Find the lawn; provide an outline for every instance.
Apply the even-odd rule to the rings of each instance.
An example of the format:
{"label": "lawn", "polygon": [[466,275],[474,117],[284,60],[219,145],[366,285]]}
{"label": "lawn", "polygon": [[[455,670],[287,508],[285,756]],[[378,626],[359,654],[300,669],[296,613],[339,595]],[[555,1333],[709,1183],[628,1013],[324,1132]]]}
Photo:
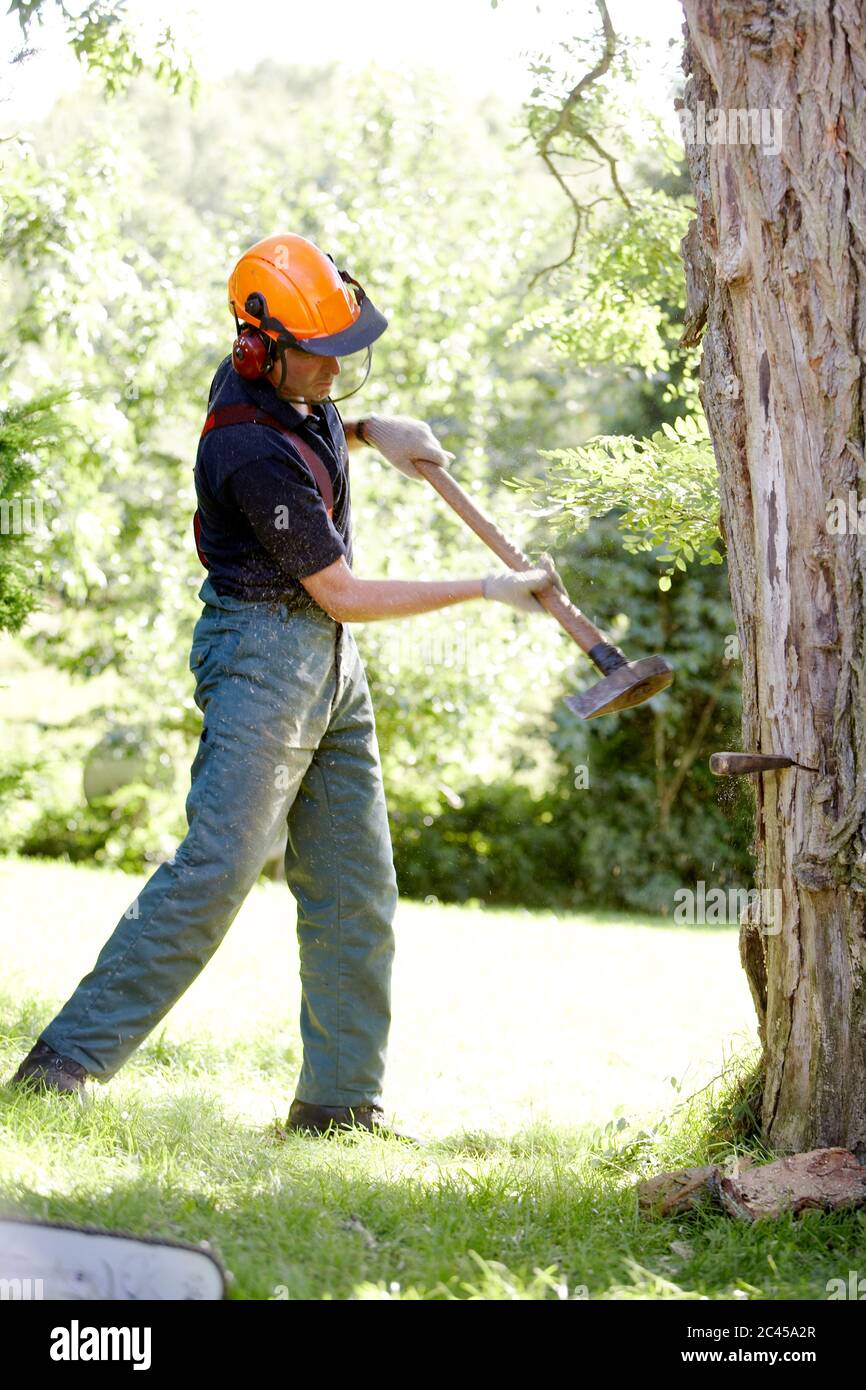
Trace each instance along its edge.
{"label": "lawn", "polygon": [[[417,1150],[367,1137],[332,1141],[274,1137],[273,1122],[286,1116],[298,1067],[298,988],[293,901],[284,886],[263,882],[250,896],[215,958],[160,1027],[108,1086],[95,1086],[85,1107],[64,1097],[34,1097],[0,1088],[0,1200],[37,1216],[210,1242],[230,1272],[234,1298],[564,1298],[588,1293],[589,1298],[825,1298],[827,1279],[848,1276],[866,1237],[864,1217],[816,1214],[746,1227],[715,1211],[654,1223],[638,1218],[633,1187],[638,1178],[680,1164],[722,1160],[735,1150],[729,1141],[707,1148],[708,1115],[756,1047],[753,1009],[739,963],[735,928],[674,927],[662,921],[606,914],[571,916],[400,903],[387,1107],[423,1144]],[[56,863],[0,859],[5,975],[0,1007],[0,1062],[4,1078],[85,971],[142,882],[139,878]]]}

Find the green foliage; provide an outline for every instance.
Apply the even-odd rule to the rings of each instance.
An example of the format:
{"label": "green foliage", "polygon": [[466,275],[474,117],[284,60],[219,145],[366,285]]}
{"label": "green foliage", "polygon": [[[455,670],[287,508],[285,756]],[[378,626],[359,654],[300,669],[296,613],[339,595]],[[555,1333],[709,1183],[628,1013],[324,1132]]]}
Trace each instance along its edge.
{"label": "green foliage", "polygon": [[[586,369],[592,339],[568,327],[568,303],[579,299],[565,271],[528,296],[525,287],[562,238],[558,190],[534,162],[508,149],[505,113],[466,105],[448,86],[380,73],[345,76],[264,64],[253,77],[262,102],[282,114],[249,145],[243,112],[213,88],[191,109],[140,78],[106,110],[94,97],[62,103],[32,140],[6,147],[0,300],[11,340],[25,345],[7,369],[8,406],[59,380],[69,387],[63,440],[42,450],[32,483],[44,505],[47,526],[22,544],[37,605],[24,631],[30,654],[77,679],[118,678],[109,709],[94,707],[87,723],[53,732],[17,726],[52,755],[13,819],[14,842],[31,852],[76,853],[79,841],[104,862],[142,870],[183,834],[183,796],[200,721],[186,660],[202,575],[191,540],[192,467],[211,374],[232,340],[224,280],[238,252],[276,227],[294,228],[324,246],[360,278],[390,320],[365,393],[340,406],[345,418],[372,410],[424,417],[456,456],[453,474],[530,556],[551,548],[578,602],[593,602],[615,638],[625,630],[636,653],[670,646],[647,545],[689,563],[713,528],[705,435],[675,423],[672,439],[658,424],[682,411],[689,394],[687,356],[675,351],[678,281],[671,264],[680,217],[677,190],[636,189],[631,233],[619,209],[604,223],[611,234],[583,252],[589,317],[610,340]],[[635,810],[621,821],[615,800],[574,792],[573,767],[587,750],[560,698],[591,678],[587,665],[555,625],[484,603],[356,630],[374,701],[403,891],[497,901],[640,901],[665,902],[674,879],[701,866],[726,828],[707,807],[716,789],[691,781],[675,799],[660,839],[654,746],[639,712],[596,735]],[[482,575],[493,558],[427,487],[409,482],[371,451],[352,458],[355,570],[363,576]],[[87,809],[81,805],[80,764],[104,733],[141,727],[147,752],[169,756],[175,789],[139,788]],[[709,691],[723,635],[732,625],[718,588],[706,605],[683,586],[672,595],[687,669]],[[687,746],[701,703],[665,706],[666,757]],[[609,550],[616,481],[627,490],[631,555]],[[601,874],[605,856],[584,846],[617,836],[619,877]],[[629,469],[604,454],[617,429],[625,435]],[[691,858],[681,855],[690,817],[702,819]],[[563,312],[562,322],[527,319],[549,300]],[[573,505],[566,478],[580,475],[582,492]],[[729,855],[740,865],[742,836],[737,832]],[[691,664],[704,638],[716,651]],[[542,483],[538,453],[552,469]]]}
{"label": "green foliage", "polygon": [[546,347],[585,366],[616,364],[649,374],[678,374],[677,367],[695,356],[680,347],[674,323],[684,305],[684,284],[678,251],[693,209],[681,148],[664,128],[658,114],[641,102],[635,80],[645,59],[642,39],[609,36],[601,27],[557,44],[554,52],[537,55],[530,66],[537,83],[523,109],[524,142],[534,149],[559,191],[559,202],[571,244],[566,254],[536,271],[522,315],[511,331],[511,341],[539,335]]}
{"label": "green foliage", "polygon": [[607,904],[672,914],[675,892],[702,879],[711,887],[751,885],[752,803],[740,783],[722,783],[708,771],[709,753],[736,741],[739,718],[739,675],[724,568],[711,566],[677,576],[669,592],[660,590],[644,554],[623,555],[614,514],[564,544],[557,555],[557,567],[573,597],[632,655],[665,651],[677,671],[673,688],[651,704],[586,724],[576,718],[560,699],[591,684],[598,676],[583,658],[564,671],[555,700],[537,723],[524,726],[527,743],[543,737],[555,760],[540,789],[521,780],[519,772],[475,786],[459,783],[461,804],[415,805],[404,795],[391,796],[392,830],[401,889],[408,894],[434,894],[443,901],[475,899],[550,907]]}
{"label": "green foliage", "polygon": [[178,800],[173,788],[168,792],[143,781],[134,781],[89,806],[80,799],[66,807],[50,802],[43,807],[15,848],[23,855],[66,859],[72,862],[106,863],[133,873],[155,867],[162,859],[171,857],[181,827]]}
{"label": "green foliage", "polygon": [[395,796],[390,814],[397,872],[401,893],[410,897],[435,897],[442,901],[518,904],[540,907],[587,901],[582,876],[582,857],[561,798],[554,794],[537,797],[527,788],[509,780],[468,785],[456,806],[445,805],[435,817],[424,807],[414,807]]}
{"label": "green foliage", "polygon": [[[650,437],[604,433],[578,446],[539,452],[552,463],[543,479],[517,478],[510,485],[537,506],[561,536],[616,508],[627,552],[659,550],[662,589],[690,563],[719,564],[718,495],[713,451],[697,395],[696,352],[680,345],[686,289],[678,246],[695,211],[680,149],[653,114],[641,109],[631,88],[633,40],[607,49],[607,71],[593,66],[605,51],[601,34],[561,45],[556,61],[540,59],[539,82],[524,112],[527,137],[557,175],[556,159],[580,164],[596,154],[595,172],[579,186],[574,246],[512,331],[512,340],[538,336],[554,351],[588,367],[620,363],[662,385],[661,402],[677,404],[677,417],[660,420],[657,407]],[[636,105],[645,142],[641,148],[632,131]],[[606,192],[586,201],[585,183],[594,194],[602,183]],[[596,73],[575,86],[575,72]],[[605,131],[606,150],[598,146],[597,131]]]}
{"label": "green foliage", "polygon": [[[677,574],[668,592],[659,589],[648,554],[623,555],[616,516],[610,515],[573,540],[566,569],[568,587],[581,606],[633,656],[662,652],[670,658],[676,672],[673,687],[649,704],[583,725],[558,717],[555,741],[566,768],[587,765],[590,788],[574,793],[569,803],[576,837],[581,845],[589,897],[671,913],[674,891],[702,879],[713,885],[749,885],[752,873],[749,855],[752,808],[746,790],[722,785],[708,770],[708,754],[737,740],[740,717],[739,667],[725,571],[722,566],[690,567],[688,574]],[[596,678],[584,665],[584,680]]]}
{"label": "green foliage", "polygon": [[578,447],[540,452],[540,456],[553,462],[541,482],[529,479],[504,480],[516,492],[529,498],[560,533],[585,529],[590,519],[617,509],[617,522],[627,553],[657,551],[656,560],[663,568],[659,588],[668,589],[675,570],[685,571],[689,563],[721,565],[717,468],[705,418],[701,416],[682,416],[670,424],[666,422],[648,439],[618,436],[597,437]]}
{"label": "green foliage", "polygon": [[29,40],[48,12],[53,10],[60,16],[68,43],[77,60],[99,80],[102,89],[109,97],[126,89],[133,78],[142,73],[149,72],[176,93],[195,90],[196,80],[190,57],[179,50],[169,25],[162,29],[149,53],[142,52],[141,39],[128,17],[126,0],[93,0],[82,9],[76,9],[58,0],[11,0],[8,13],[17,15],[23,39]]}
{"label": "green foliage", "polygon": [[64,433],[61,406],[65,399],[61,393],[45,393],[25,403],[11,404],[0,412],[0,631],[18,631],[38,603],[43,572],[41,562],[34,554],[34,539],[42,531],[44,516],[42,491],[36,474],[47,450],[56,448]]}
{"label": "green foliage", "polygon": [[[21,392],[48,373],[78,384],[70,438],[40,472],[50,527],[40,556],[47,603],[26,637],[33,654],[85,679],[113,670],[125,681],[113,715],[118,725],[148,719],[155,742],[179,730],[191,742],[199,725],[186,658],[202,575],[191,540],[192,465],[212,371],[230,346],[232,327],[225,303],[225,277],[239,250],[275,227],[294,228],[329,248],[363,280],[391,320],[369,387],[342,412],[379,409],[424,417],[458,455],[457,476],[520,538],[527,522],[496,481],[541,438],[563,439],[567,410],[532,364],[502,347],[532,257],[548,232],[543,203],[527,195],[534,180],[504,155],[495,111],[466,112],[445,85],[419,93],[409,80],[291,73],[268,64],[256,76],[262,101],[282,105],[283,125],[245,146],[243,113],[229,114],[221,90],[206,93],[194,112],[178,106],[153,85],[138,84],[112,107],[110,130],[102,107],[80,100],[55,113],[30,146],[20,142],[8,152],[8,212],[0,245],[8,269],[7,322],[31,344],[16,368]],[[480,610],[357,629],[370,670],[388,784],[437,804],[440,785],[468,772],[503,775],[521,742],[522,713],[545,700],[557,679],[556,635],[493,604]],[[372,452],[352,458],[356,572],[396,576],[486,572],[493,559],[426,487],[411,484]],[[527,703],[517,673],[527,661],[541,669]],[[244,202],[235,199],[237,151],[243,147]],[[438,660],[435,648],[446,638],[458,644],[454,660]],[[101,149],[98,173],[88,174],[83,151]]]}
{"label": "green foliage", "polygon": [[581,241],[574,257],[553,276],[543,280],[509,334],[509,342],[520,342],[528,335],[540,335],[553,351],[585,366],[613,363],[638,368],[645,373],[667,373],[684,355],[670,321],[685,303],[679,243],[686,230],[690,213],[684,199],[674,199],[659,190],[644,189],[628,210],[618,206],[603,219],[597,219],[594,236]]}

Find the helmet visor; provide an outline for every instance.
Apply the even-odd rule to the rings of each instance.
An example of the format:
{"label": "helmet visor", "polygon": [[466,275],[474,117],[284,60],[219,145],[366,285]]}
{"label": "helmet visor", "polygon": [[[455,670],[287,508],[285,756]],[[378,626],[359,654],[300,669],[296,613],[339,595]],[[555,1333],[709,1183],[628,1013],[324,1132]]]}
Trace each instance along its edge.
{"label": "helmet visor", "polygon": [[326,356],[335,355],[341,356],[353,354],[373,343],[388,328],[387,320],[373,305],[366,295],[361,299],[359,316],[356,321],[347,328],[327,335],[304,340],[304,349],[314,355]]}

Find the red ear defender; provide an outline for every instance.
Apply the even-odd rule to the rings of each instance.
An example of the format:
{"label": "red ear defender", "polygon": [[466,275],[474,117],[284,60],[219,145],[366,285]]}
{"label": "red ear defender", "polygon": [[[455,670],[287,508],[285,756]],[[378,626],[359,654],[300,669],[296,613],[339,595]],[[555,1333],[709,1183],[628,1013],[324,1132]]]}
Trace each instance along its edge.
{"label": "red ear defender", "polygon": [[243,379],[254,380],[265,376],[271,365],[272,345],[271,340],[254,328],[244,328],[235,339],[232,349],[232,363],[235,370]]}

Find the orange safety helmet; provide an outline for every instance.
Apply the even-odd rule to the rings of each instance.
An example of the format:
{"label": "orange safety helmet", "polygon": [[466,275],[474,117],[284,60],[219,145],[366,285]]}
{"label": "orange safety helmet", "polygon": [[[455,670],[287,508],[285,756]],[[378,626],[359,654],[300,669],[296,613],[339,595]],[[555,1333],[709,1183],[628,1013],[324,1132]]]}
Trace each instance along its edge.
{"label": "orange safety helmet", "polygon": [[[262,375],[273,361],[274,350],[289,346],[320,356],[345,355],[369,347],[387,329],[387,320],[373,305],[360,284],[306,238],[291,234],[276,234],[257,243],[242,254],[228,280],[229,305],[234,314],[239,334],[232,360],[241,344],[241,361],[234,364],[242,375]],[[245,372],[241,323],[255,328],[263,353],[248,353]],[[254,364],[250,357],[263,358]]]}

